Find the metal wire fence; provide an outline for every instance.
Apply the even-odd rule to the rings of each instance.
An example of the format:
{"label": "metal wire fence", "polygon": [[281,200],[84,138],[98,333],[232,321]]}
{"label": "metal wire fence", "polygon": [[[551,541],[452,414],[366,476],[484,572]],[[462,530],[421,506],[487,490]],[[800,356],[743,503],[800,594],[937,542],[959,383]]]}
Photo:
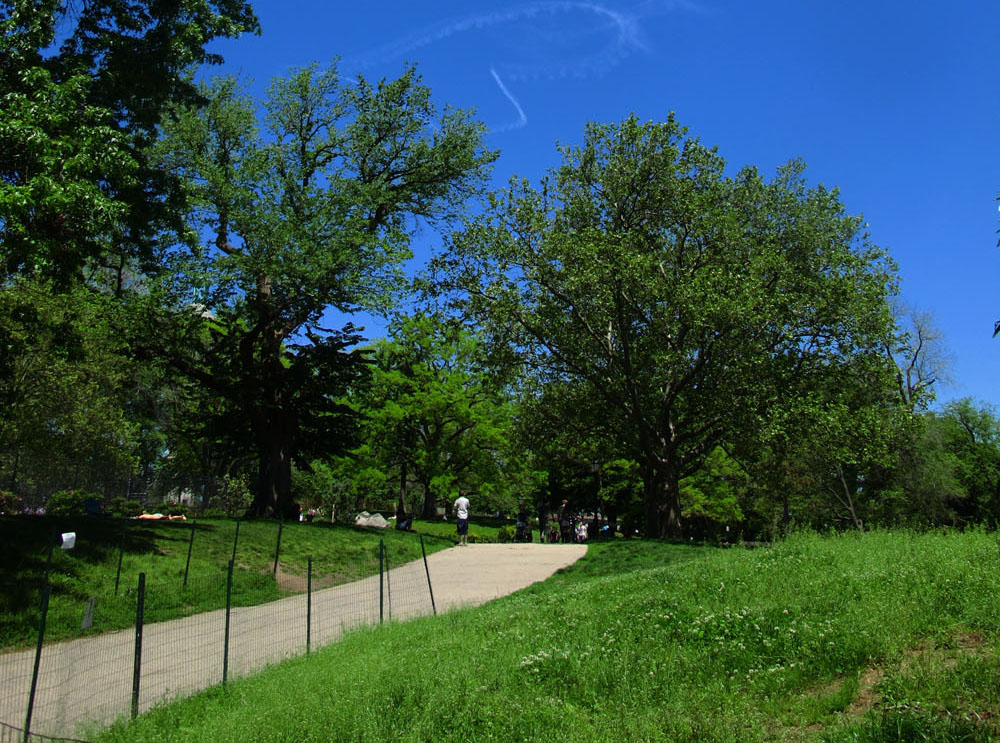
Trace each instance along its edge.
{"label": "metal wire fence", "polygon": [[0,743],[43,743],[52,743],[56,742],[75,743],[86,743],[79,739],[71,738],[47,736],[35,733],[31,733],[26,736],[23,730],[17,727],[0,722]]}
{"label": "metal wire fence", "polygon": [[[363,579],[331,586],[346,569],[341,557],[337,564],[314,564],[310,557],[304,575],[283,575],[283,590],[278,589],[276,578],[282,570],[276,559],[273,573],[248,569],[233,558],[215,574],[172,576],[123,573],[98,596],[78,596],[74,602],[61,602],[59,611],[72,613],[80,629],[74,638],[50,641],[44,637],[48,614],[48,579],[39,586],[1,586],[4,595],[16,595],[37,613],[39,631],[35,648],[0,653],[0,743],[85,738],[124,715],[133,716],[162,701],[234,679],[335,640],[352,628],[436,612],[426,558],[392,566],[383,539],[376,547],[355,553],[349,574],[371,574]],[[222,608],[187,616],[193,607],[204,606],[212,596]],[[302,592],[280,597],[291,589]]]}

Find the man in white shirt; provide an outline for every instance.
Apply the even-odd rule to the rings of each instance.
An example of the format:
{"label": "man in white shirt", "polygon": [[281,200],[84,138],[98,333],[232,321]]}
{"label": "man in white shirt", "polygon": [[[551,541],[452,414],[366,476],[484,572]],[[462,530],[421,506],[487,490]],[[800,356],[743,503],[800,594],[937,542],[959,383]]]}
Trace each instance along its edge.
{"label": "man in white shirt", "polygon": [[468,522],[470,503],[468,499],[464,494],[460,494],[459,498],[456,499],[453,505],[456,514],[457,524],[457,531],[459,538],[459,545],[467,545]]}

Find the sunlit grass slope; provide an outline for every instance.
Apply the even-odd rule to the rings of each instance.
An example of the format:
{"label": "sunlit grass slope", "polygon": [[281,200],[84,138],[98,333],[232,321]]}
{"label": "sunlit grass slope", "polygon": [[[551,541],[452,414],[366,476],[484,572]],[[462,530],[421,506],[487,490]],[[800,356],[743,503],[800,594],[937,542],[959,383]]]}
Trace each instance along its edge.
{"label": "sunlit grass slope", "polygon": [[960,534],[851,534],[829,537],[802,534],[772,548],[711,550],[652,543],[617,543],[597,546],[576,566],[545,583],[480,608],[356,633],[323,651],[162,709],[106,732],[102,741],[747,741],[770,740],[875,741],[902,740],[993,741],[1000,704],[1000,670],[996,646],[1000,584],[997,539],[989,533]]}
{"label": "sunlit grass slope", "polygon": [[[472,516],[469,523],[469,542],[475,542],[480,541],[485,542],[496,541],[500,526],[508,524],[507,520],[494,518]],[[413,531],[424,534],[457,541],[456,521],[414,519]],[[509,526],[513,528],[514,522],[510,521]]]}

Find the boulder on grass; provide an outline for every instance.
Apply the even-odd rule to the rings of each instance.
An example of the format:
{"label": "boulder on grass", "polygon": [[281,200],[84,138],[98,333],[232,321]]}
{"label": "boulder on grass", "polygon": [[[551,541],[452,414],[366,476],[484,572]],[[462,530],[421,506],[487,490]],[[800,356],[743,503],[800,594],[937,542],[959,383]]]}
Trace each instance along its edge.
{"label": "boulder on grass", "polygon": [[364,511],[356,516],[355,521],[356,525],[362,526],[366,526],[384,529],[389,527],[390,523],[380,514],[377,513],[372,515],[365,511]]}

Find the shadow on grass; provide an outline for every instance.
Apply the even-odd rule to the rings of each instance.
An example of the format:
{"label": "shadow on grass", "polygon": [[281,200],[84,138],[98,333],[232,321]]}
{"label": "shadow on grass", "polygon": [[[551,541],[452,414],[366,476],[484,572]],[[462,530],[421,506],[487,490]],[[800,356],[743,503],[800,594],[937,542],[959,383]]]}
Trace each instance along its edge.
{"label": "shadow on grass", "polygon": [[[134,527],[134,522],[121,519],[82,517],[30,516],[0,516],[0,562],[5,566],[0,591],[0,611],[17,610],[38,600],[45,579],[46,569],[50,569],[54,579],[52,587],[53,594],[62,592],[73,593],[74,581],[97,565],[107,563],[119,549],[135,554],[150,553],[156,549],[156,535],[147,529]],[[76,532],[76,543],[70,560],[59,548],[60,533]],[[49,561],[50,546],[52,550],[51,565]]]}

